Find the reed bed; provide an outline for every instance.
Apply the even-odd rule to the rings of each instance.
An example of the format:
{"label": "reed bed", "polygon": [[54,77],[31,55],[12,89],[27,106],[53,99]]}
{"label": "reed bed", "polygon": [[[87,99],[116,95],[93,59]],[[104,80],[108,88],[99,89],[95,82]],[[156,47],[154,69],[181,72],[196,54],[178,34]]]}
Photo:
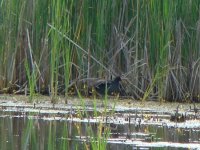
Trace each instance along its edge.
{"label": "reed bed", "polygon": [[51,0],[16,0],[18,1],[10,0],[6,1],[0,0],[0,89],[2,93],[10,92],[14,93],[20,89],[22,92],[27,87],[31,96],[46,89],[50,90],[53,102],[56,102],[56,96],[61,92],[60,89],[64,89],[64,94],[68,97],[68,87],[78,79],[95,77],[100,78],[109,78],[119,75],[123,77],[127,94],[137,99],[162,99],[172,101],[199,101],[200,77],[199,67],[200,43],[200,27],[199,12],[200,0],[195,0],[191,1],[185,0],[166,1],[156,0],[109,0],[105,1],[93,0],[78,1],[68,0],[61,1]]}

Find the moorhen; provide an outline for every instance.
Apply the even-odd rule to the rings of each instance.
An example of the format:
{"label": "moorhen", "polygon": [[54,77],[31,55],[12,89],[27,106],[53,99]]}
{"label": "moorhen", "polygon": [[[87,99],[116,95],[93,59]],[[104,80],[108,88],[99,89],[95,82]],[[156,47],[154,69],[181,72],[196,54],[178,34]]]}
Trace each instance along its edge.
{"label": "moorhen", "polygon": [[101,81],[96,84],[95,87],[96,92],[100,94],[101,95],[105,95],[106,93],[106,85],[107,87],[107,94],[113,96],[115,96],[119,94],[119,95],[123,95],[124,92],[122,91],[124,91],[120,83],[121,79],[121,77],[119,76],[117,77],[113,80],[107,81]]}

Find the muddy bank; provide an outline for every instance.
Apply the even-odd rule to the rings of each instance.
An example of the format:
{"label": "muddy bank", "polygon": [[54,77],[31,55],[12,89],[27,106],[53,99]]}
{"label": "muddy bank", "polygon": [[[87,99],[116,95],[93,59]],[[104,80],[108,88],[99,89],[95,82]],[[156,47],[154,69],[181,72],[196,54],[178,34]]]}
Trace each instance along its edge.
{"label": "muddy bank", "polygon": [[[105,106],[105,100],[101,99],[95,99],[97,100],[84,98],[85,99],[73,98],[68,98],[68,104],[65,104],[65,98],[63,97],[58,97],[58,103],[53,105],[51,101],[49,96],[38,96],[34,97],[33,101],[29,103],[29,98],[26,96],[16,95],[10,96],[12,95],[0,95],[0,106],[7,107],[17,107],[32,108],[39,109],[43,108],[54,109],[54,110],[59,109],[65,109],[77,106],[81,107],[83,103],[86,107],[90,108],[90,107],[94,108],[94,103],[96,103],[97,107],[100,108]],[[179,104],[180,106],[180,111],[185,111],[193,107],[194,107],[192,103],[180,103],[172,102],[174,103],[167,102],[147,101],[142,102],[130,99],[117,99],[119,100],[113,99],[108,99],[107,102],[107,107],[110,108],[108,107],[112,108],[115,104],[115,109],[122,109],[126,110],[133,109],[147,109],[156,111],[160,111],[173,113],[176,109]],[[198,104],[195,104],[197,108],[200,108],[200,103],[196,103]]]}

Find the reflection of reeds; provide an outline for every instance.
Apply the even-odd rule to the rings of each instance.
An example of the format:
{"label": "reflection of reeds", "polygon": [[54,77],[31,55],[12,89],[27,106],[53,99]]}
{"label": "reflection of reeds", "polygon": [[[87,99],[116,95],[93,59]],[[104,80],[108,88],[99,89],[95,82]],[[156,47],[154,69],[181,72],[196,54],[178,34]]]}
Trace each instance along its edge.
{"label": "reflection of reeds", "polygon": [[[112,76],[122,75],[126,80],[126,88],[127,94],[132,96],[137,99],[157,99],[161,98],[173,101],[191,100],[199,101],[199,85],[200,80],[199,65],[199,33],[200,26],[198,12],[199,1],[184,1],[184,3],[177,1],[168,2],[156,0],[155,1],[135,0],[97,1],[73,1],[65,0],[61,2],[53,0],[50,2],[46,0],[27,1],[23,0],[5,2],[6,1],[0,0],[0,6],[0,89],[9,88],[14,91],[25,87],[25,84],[29,84],[29,90],[41,92],[50,87],[51,94],[53,102],[57,100],[56,96],[59,92],[59,87],[63,87],[67,103],[68,87],[72,81],[82,78],[103,77],[109,78]],[[30,48],[32,49],[32,56],[36,66],[35,71],[36,75],[33,80],[34,88],[29,77],[33,72],[32,68],[28,71],[25,64]],[[13,83],[15,86],[13,90]]]}

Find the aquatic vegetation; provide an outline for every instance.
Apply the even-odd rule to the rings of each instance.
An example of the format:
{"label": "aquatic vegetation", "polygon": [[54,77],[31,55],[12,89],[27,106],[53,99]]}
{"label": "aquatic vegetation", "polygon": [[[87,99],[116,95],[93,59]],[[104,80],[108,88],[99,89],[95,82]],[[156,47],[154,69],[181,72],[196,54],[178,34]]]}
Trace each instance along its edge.
{"label": "aquatic vegetation", "polygon": [[123,76],[126,93],[136,99],[161,99],[171,101],[199,101],[199,52],[199,24],[198,7],[200,3],[198,0],[188,1],[174,1],[168,2],[156,0],[152,1],[138,0],[128,0],[124,1],[118,0],[114,2],[110,0],[106,1],[100,1],[96,0],[92,1],[81,1],[65,0],[61,2],[53,0],[33,1],[20,0],[16,1],[9,0],[8,2],[0,0],[0,72],[0,93],[24,93],[27,87],[31,97],[36,92],[50,91],[53,103],[57,103],[57,96],[62,91],[66,97],[66,104],[69,94],[68,89],[72,84],[81,79],[102,78],[111,79],[112,76]]}

